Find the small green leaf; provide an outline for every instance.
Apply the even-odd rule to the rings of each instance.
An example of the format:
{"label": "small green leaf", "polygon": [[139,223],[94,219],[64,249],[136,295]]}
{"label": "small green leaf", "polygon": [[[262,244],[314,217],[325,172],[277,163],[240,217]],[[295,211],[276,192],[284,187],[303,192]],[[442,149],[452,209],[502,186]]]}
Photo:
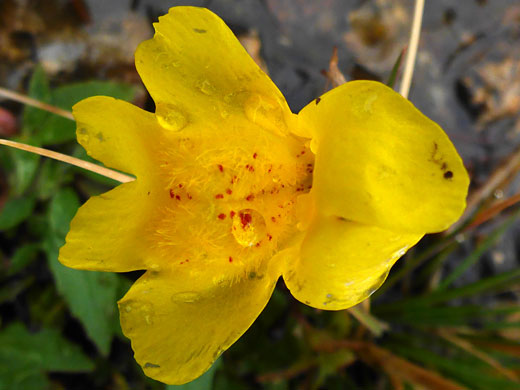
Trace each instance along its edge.
{"label": "small green leaf", "polygon": [[35,204],[34,198],[30,197],[23,197],[19,198],[14,198],[7,201],[4,206],[0,212],[0,231],[9,229],[14,227],[21,223],[30,216],[34,208]]}
{"label": "small green leaf", "polygon": [[14,275],[20,271],[36,259],[37,254],[40,248],[38,244],[33,243],[29,243],[21,246],[16,250],[11,258],[9,267],[7,273],[8,276]]}
{"label": "small green leaf", "polygon": [[[37,170],[40,159],[40,156],[26,151],[9,148],[6,154],[9,156],[10,162],[12,169],[7,171],[10,173],[8,178],[10,191],[13,196],[20,196],[25,192],[33,180]],[[19,142],[30,144],[35,144],[34,140],[22,138],[13,139],[13,140]]]}
{"label": "small green leaf", "polygon": [[103,355],[107,355],[110,349],[110,344],[114,334],[114,321],[118,320],[116,302],[119,283],[116,274],[75,270],[64,266],[58,261],[59,248],[64,244],[64,238],[69,228],[70,221],[77,210],[79,202],[75,193],[69,189],[64,189],[57,193],[51,201],[48,217],[50,229],[44,241],[44,248],[48,258],[49,266],[54,277],[58,290],[67,303],[72,314],[81,321],[89,338],[94,342]]}
{"label": "small green leaf", "polygon": [[397,77],[397,75],[401,66],[402,60],[406,49],[402,49],[392,69],[388,80],[386,84],[388,87],[393,88],[395,84]]}

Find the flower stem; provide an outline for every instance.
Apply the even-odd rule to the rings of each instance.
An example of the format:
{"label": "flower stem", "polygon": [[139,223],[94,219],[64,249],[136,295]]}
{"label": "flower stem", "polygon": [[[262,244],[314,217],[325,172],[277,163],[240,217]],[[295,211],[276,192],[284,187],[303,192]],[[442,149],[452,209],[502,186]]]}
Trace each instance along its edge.
{"label": "flower stem", "polygon": [[4,88],[0,88],[0,96],[28,105],[44,110],[63,117],[70,120],[74,121],[74,117],[73,117],[71,112],[39,101],[30,97],[18,93]]}
{"label": "flower stem", "polygon": [[45,149],[17,142],[4,139],[0,139],[0,144],[26,151],[57,160],[94,172],[101,175],[123,183],[129,182],[135,180],[133,177],[121,173],[77,158]]}
{"label": "flower stem", "polygon": [[424,0],[416,0],[415,4],[414,15],[411,34],[407,54],[403,77],[400,87],[400,93],[403,97],[408,98],[412,78],[413,74],[419,39],[422,21],[424,6]]}

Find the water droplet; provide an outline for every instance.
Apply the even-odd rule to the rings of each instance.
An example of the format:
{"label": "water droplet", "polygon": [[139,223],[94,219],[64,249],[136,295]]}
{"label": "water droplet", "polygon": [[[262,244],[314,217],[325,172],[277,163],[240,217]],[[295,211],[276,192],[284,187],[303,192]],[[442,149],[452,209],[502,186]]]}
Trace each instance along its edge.
{"label": "water droplet", "polygon": [[381,286],[386,279],[390,270],[389,266],[379,277],[372,281],[368,287],[360,294],[360,297],[359,302],[368,298]]}
{"label": "water droplet", "polygon": [[200,294],[196,292],[192,291],[187,291],[178,293],[172,295],[171,300],[176,303],[193,303],[199,300],[200,298]]}
{"label": "water droplet", "polygon": [[147,325],[151,325],[153,324],[154,314],[154,310],[152,304],[150,303],[144,302],[146,303],[143,303],[139,306],[137,308],[142,316],[142,317]]}
{"label": "water droplet", "polygon": [[174,105],[161,103],[157,103],[156,108],[156,117],[160,125],[164,128],[173,131],[179,131],[187,125],[188,121],[187,117],[179,108]]}
{"label": "water droplet", "polygon": [[243,209],[236,213],[233,218],[232,233],[237,243],[245,247],[250,247],[255,245],[261,241],[262,239],[266,237],[266,230],[267,230],[265,221],[262,215],[257,211],[250,209]]}
{"label": "water droplet", "polygon": [[214,94],[216,90],[214,86],[211,83],[211,82],[206,79],[202,79],[204,80],[200,80],[196,87],[203,93],[209,96],[210,95]]}
{"label": "water droplet", "polygon": [[287,134],[287,127],[285,122],[283,109],[279,102],[271,98],[264,96],[265,95],[253,94],[246,100],[244,108],[247,118],[252,122],[277,134]]}
{"label": "water droplet", "polygon": [[221,109],[220,112],[220,114],[223,119],[227,119],[229,116],[229,112],[227,110]]}

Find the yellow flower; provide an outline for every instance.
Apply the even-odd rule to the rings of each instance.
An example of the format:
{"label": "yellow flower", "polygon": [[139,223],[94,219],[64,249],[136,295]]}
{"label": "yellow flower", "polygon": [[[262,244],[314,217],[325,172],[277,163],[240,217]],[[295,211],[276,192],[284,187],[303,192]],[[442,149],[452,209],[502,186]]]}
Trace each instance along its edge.
{"label": "yellow flower", "polygon": [[380,286],[394,262],[426,233],[442,231],[455,221],[464,209],[469,178],[455,149],[443,131],[398,94],[380,83],[365,81],[348,82],[310,103],[297,115],[293,114],[278,89],[246,53],[224,22],[205,8],[175,7],[155,25],[155,37],[141,44],[136,53],[136,67],[155,102],[155,115],[125,102],[106,97],[91,97],[74,106],[78,140],[92,156],[110,167],[135,175],[137,179],[91,199],[79,209],[60,255],[61,263],[79,269],[122,272],[136,270],[148,270],[119,302],[122,330],[131,339],[136,359],[149,377],[173,384],[182,384],[199,376],[245,332],[266,305],[280,274],[296,299],[318,309],[342,310],[358,303]]}

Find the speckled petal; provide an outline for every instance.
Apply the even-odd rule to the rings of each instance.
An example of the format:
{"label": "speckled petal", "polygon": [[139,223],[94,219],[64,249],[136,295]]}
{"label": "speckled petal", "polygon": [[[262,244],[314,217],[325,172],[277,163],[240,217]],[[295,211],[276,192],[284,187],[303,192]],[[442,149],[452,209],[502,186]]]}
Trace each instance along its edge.
{"label": "speckled petal", "polygon": [[153,156],[158,145],[161,129],[154,115],[124,101],[104,96],[96,96],[81,101],[73,106],[73,114],[77,123],[77,140],[86,150],[89,155],[105,164],[106,166],[147,178],[153,170]]}
{"label": "speckled petal", "polygon": [[193,288],[193,280],[198,277],[178,270],[174,272],[159,272],[149,271],[137,281],[119,303],[122,329],[125,335],[131,339],[137,362],[141,365],[146,375],[157,380],[170,384],[183,384],[196,378],[206,371],[217,358],[247,330],[268,302],[278,277],[273,274],[259,273],[249,274],[235,280],[224,280],[207,283],[203,289]]}
{"label": "speckled petal", "polygon": [[156,32],[153,39],[141,43],[136,52],[136,67],[145,85],[156,103],[156,112],[161,125],[173,131],[180,130],[189,123],[204,121],[224,119],[231,115],[247,116],[250,120],[275,133],[282,134],[287,132],[287,121],[291,121],[292,115],[283,96],[271,80],[256,64],[248,54],[231,31],[219,17],[207,9],[180,6],[171,8],[168,14],[159,18],[159,23],[154,24]]}
{"label": "speckled petal", "polygon": [[59,260],[65,265],[72,268],[90,270],[124,272],[145,268],[145,262],[142,257],[146,250],[147,241],[144,239],[149,222],[148,218],[150,205],[146,203],[147,193],[140,183],[136,181],[123,184],[108,192],[98,196],[91,197],[78,211],[72,221],[70,230],[66,237],[66,244],[60,249]]}
{"label": "speckled petal", "polygon": [[299,122],[313,138],[311,148],[317,154],[314,172],[313,189],[317,210],[326,215],[334,215],[369,225],[375,225],[389,230],[428,233],[442,231],[458,219],[464,209],[469,180],[461,159],[449,139],[439,126],[420,113],[410,102],[391,89],[380,83],[369,81],[354,81],[345,84],[323,95],[319,101],[313,101],[298,114]]}
{"label": "speckled petal", "polygon": [[422,234],[401,234],[366,225],[340,219],[336,217],[319,217],[314,219],[301,246],[293,252],[294,260],[287,262],[287,268],[283,275],[286,284],[295,298],[312,307],[327,310],[342,310],[357,304],[371,295],[384,281],[391,267],[408,249],[420,240]]}

